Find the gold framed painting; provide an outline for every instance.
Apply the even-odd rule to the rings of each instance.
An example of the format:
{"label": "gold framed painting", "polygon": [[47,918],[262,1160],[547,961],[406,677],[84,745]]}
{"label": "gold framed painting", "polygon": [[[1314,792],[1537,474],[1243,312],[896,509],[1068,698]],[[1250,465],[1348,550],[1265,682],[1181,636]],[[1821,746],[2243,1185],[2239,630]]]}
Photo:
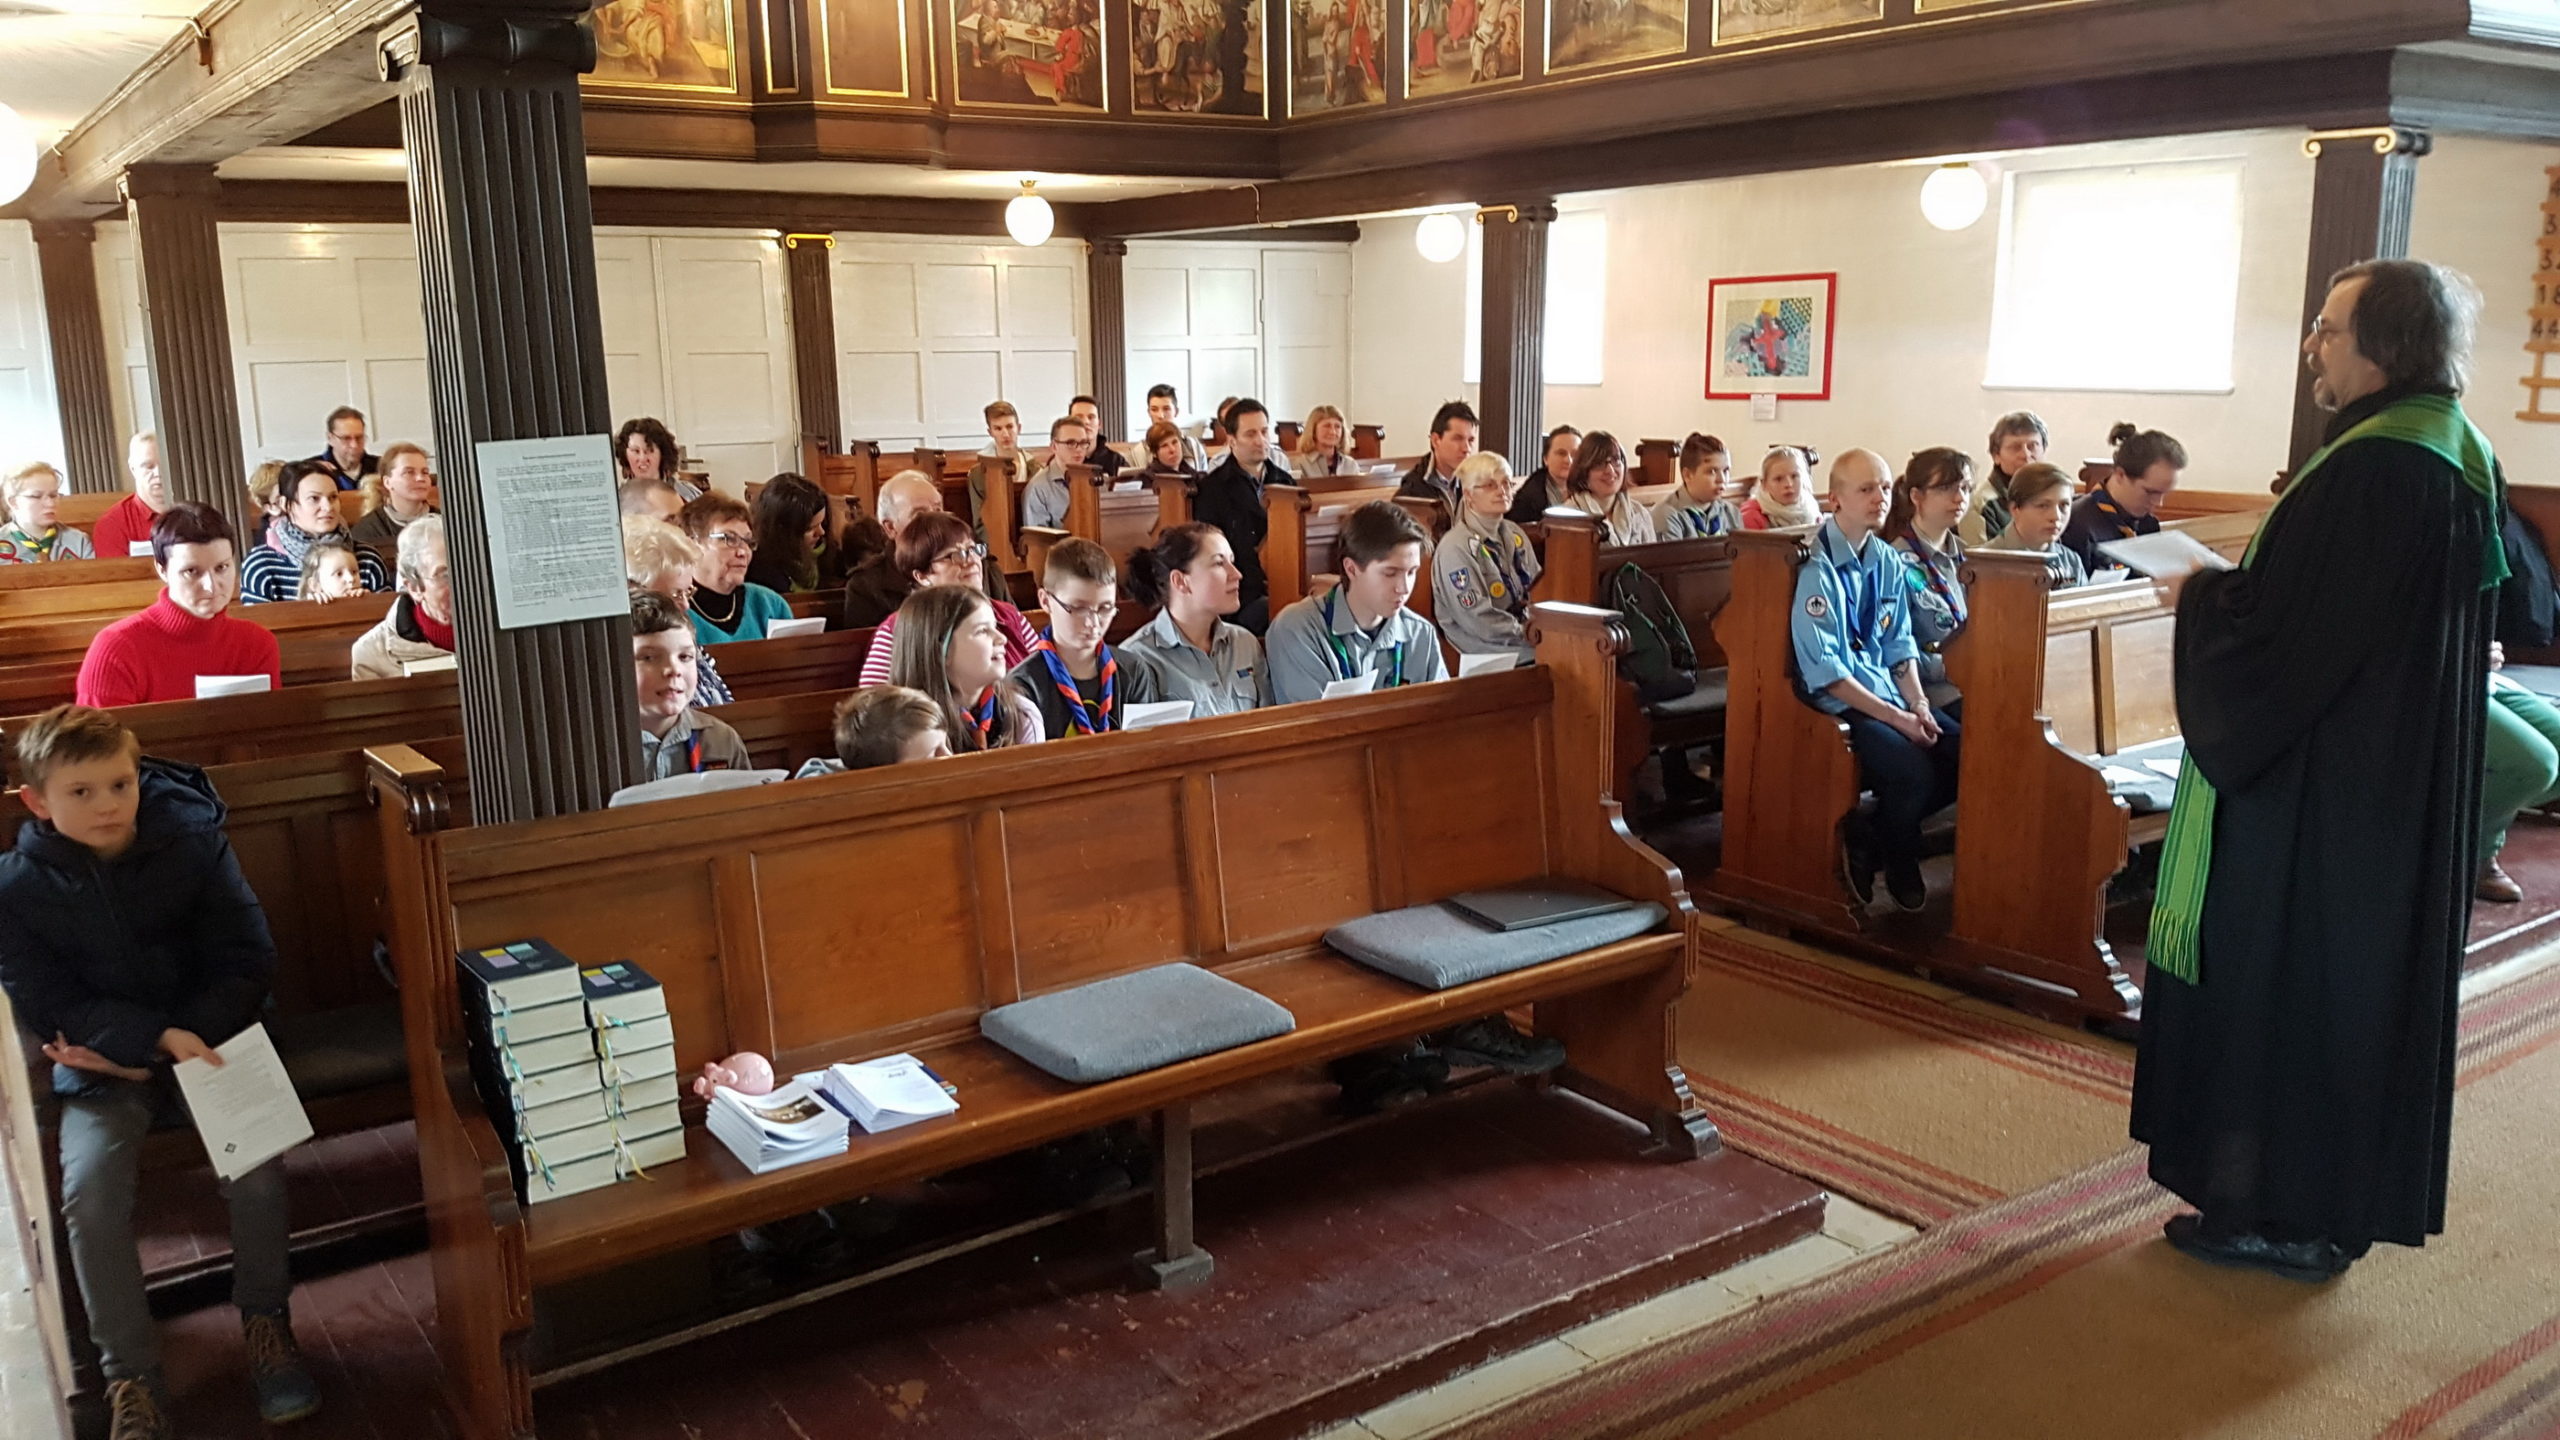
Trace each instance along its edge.
{"label": "gold framed painting", "polygon": [[1719,46],[1846,27],[1878,20],[1883,17],[1883,0],[1715,0],[1713,44]]}
{"label": "gold framed painting", "polygon": [[661,92],[737,94],[741,88],[733,0],[609,0],[592,11],[598,51],[597,67],[586,79],[588,84]]}
{"label": "gold framed painting", "polygon": [[1259,119],[1267,114],[1262,0],[1130,0],[1130,57],[1133,109],[1140,114],[1219,116]]}
{"label": "gold framed painting", "polygon": [[904,99],[910,97],[909,0],[820,0],[821,47],[825,66],[825,93],[832,96],[857,96]]}
{"label": "gold framed painting", "polygon": [[1416,99],[1520,80],[1522,73],[1522,0],[1408,0],[1411,42],[1406,94]]}
{"label": "gold framed painting", "polygon": [[1106,53],[1099,0],[952,0],[951,18],[956,100],[962,106],[1099,113],[1104,109]]}
{"label": "gold framed painting", "polygon": [[1385,0],[1288,0],[1290,21],[1287,37],[1292,115],[1308,115],[1378,104],[1386,98],[1387,31]]}
{"label": "gold framed painting", "polygon": [[1687,47],[1687,8],[1685,0],[1548,0],[1546,70],[1551,74],[1677,54]]}

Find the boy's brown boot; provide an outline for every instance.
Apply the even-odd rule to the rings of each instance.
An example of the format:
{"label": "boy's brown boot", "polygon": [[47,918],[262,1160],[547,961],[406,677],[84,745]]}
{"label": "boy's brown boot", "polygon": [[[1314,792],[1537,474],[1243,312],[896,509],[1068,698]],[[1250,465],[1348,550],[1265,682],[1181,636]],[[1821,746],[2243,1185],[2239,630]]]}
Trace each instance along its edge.
{"label": "boy's brown boot", "polygon": [[157,1374],[112,1380],[107,1385],[107,1400],[111,1416],[109,1440],[167,1440],[174,1435],[165,1389]]}

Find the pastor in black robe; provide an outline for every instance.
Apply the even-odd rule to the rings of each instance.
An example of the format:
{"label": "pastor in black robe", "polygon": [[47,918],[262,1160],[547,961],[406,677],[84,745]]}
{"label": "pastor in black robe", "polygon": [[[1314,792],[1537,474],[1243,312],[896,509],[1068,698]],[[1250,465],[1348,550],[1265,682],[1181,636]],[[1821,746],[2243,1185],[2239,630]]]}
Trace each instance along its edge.
{"label": "pastor in black robe", "polygon": [[[2474,883],[2490,614],[2482,582],[2489,505],[2444,458],[2405,442],[2366,437],[2342,447],[2270,514],[2249,569],[2192,576],[2179,599],[2175,648],[2176,706],[2190,757],[2220,794],[2200,935],[2198,985],[2152,970],[2144,994],[2131,1133],[2151,1148],[2151,1176],[2199,1208],[2214,1229],[2282,1240],[2331,1239],[2351,1256],[2376,1239],[2416,1246],[2443,1228],[2453,1092],[2458,979]],[[2401,394],[2386,390],[2338,413],[2332,438]]]}

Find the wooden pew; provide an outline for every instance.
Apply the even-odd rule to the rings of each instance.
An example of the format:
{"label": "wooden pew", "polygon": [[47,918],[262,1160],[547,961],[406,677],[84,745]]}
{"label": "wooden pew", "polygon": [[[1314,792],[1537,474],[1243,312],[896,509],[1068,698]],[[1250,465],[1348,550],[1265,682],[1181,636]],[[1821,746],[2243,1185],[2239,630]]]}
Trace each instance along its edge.
{"label": "wooden pew", "polygon": [[1375,461],[1382,458],[1385,432],[1385,426],[1373,424],[1354,424],[1351,428],[1350,448],[1352,456],[1356,459]]}
{"label": "wooden pew", "polygon": [[1679,440],[1657,439],[1640,439],[1635,446],[1629,480],[1641,486],[1662,487],[1678,482],[1677,458],[1680,447]]}
{"label": "wooden pew", "polygon": [[66,620],[90,617],[120,618],[146,607],[157,599],[162,587],[150,558],[134,557],[63,561],[43,564],[0,566],[0,626],[13,631],[20,622]]}
{"label": "wooden pew", "polygon": [[735,642],[714,647],[713,652],[721,676],[739,702],[814,691],[831,691],[856,686],[875,632],[867,628],[829,631],[811,635]]}
{"label": "wooden pew", "polygon": [[1265,488],[1266,535],[1259,552],[1269,588],[1271,614],[1308,595],[1311,578],[1340,574],[1335,545],[1342,520],[1361,504],[1394,498],[1393,485],[1335,489],[1325,494],[1321,502],[1307,490],[1296,486],[1274,485]]}
{"label": "wooden pew", "polygon": [[1273,440],[1275,455],[1282,456],[1294,454],[1302,432],[1302,422],[1291,420],[1275,421],[1273,428]]}
{"label": "wooden pew", "polygon": [[[396,597],[376,593],[330,603],[291,601],[233,607],[230,614],[274,629],[278,638],[283,682],[287,686],[325,683],[346,679],[350,672],[349,653],[354,640],[380,620]],[[95,617],[72,620],[33,622],[9,629],[5,664],[0,664],[0,713],[36,712],[73,699],[79,666],[97,632],[120,617]]]}
{"label": "wooden pew", "polygon": [[92,531],[100,520],[131,492],[126,488],[110,492],[72,492],[62,496],[57,509],[57,524],[87,532]]}
{"label": "wooden pew", "polygon": [[[442,1366],[462,1434],[476,1440],[532,1435],[546,1291],[724,1235],[1116,1121],[1153,1114],[1161,1127],[1154,1284],[1193,1284],[1209,1271],[1191,1228],[1189,1118],[1194,1102],[1238,1084],[1524,1004],[1573,1057],[1558,1082],[1638,1118],[1678,1157],[1717,1146],[1673,1053],[1674,1007],[1694,968],[1696,943],[1676,869],[1628,837],[1603,792],[1609,676],[1623,636],[1605,613],[1553,607],[1541,616],[1549,663],[1496,676],[1120,735],[519,825],[444,829],[444,767],[398,746],[373,755],[429,1211]],[[468,1080],[453,950],[539,934],[573,955],[634,959],[666,988],[681,1072],[740,1047],[767,1052],[781,1069],[911,1050],[959,1087],[959,1116],[853,1139],[847,1154],[751,1177],[695,1122],[685,1158],[638,1181],[527,1208],[513,1196],[502,1145]],[[1215,970],[1292,1010],[1290,1034],[1092,1086],[1055,1081],[978,1037],[977,1018],[990,1006],[1181,958]],[[1429,993],[1363,969],[1318,943],[1330,924],[1375,910],[1553,872],[1663,903],[1675,916],[1668,930],[1475,984]],[[860,873],[900,898],[858,914],[810,902],[811,886]],[[1101,830],[1117,837],[1107,853],[1067,841]],[[656,1345],[580,1358],[582,1370]]]}
{"label": "wooden pew", "polygon": [[[222,766],[329,750],[357,752],[369,745],[430,739],[461,734],[457,674],[449,670],[410,677],[291,686],[270,692],[151,703],[118,708],[116,719],[137,735],[144,753],[197,765]],[[0,735],[14,735],[41,711],[0,718]]]}

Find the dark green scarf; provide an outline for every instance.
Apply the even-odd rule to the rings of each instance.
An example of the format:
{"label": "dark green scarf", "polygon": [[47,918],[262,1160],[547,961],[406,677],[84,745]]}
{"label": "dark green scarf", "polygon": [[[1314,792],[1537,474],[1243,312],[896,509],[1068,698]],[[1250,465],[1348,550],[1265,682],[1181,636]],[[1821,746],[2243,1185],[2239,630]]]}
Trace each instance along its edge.
{"label": "dark green scarf", "polygon": [[[2201,925],[2210,872],[2217,793],[2188,755],[2182,763],[2160,864],[2146,954],[2151,966],[2190,984],[2199,983]],[[2454,396],[2418,393],[2395,401],[2338,435],[2305,462],[2269,513],[2303,490],[2332,452],[2353,441],[2380,437],[2419,446],[2459,468],[2467,485],[2490,504],[2480,588],[2493,590],[2509,575],[2498,523],[2502,502],[2494,455],[2488,442],[2463,414]],[[2267,527],[2263,521],[2240,563],[2244,571],[2253,562]]]}

